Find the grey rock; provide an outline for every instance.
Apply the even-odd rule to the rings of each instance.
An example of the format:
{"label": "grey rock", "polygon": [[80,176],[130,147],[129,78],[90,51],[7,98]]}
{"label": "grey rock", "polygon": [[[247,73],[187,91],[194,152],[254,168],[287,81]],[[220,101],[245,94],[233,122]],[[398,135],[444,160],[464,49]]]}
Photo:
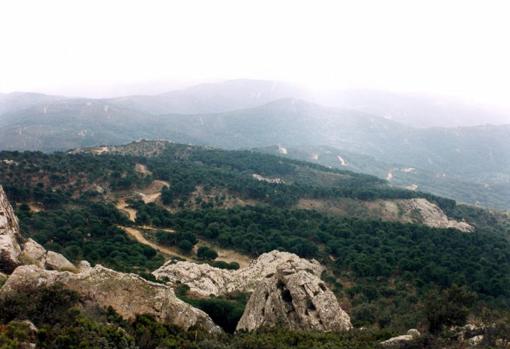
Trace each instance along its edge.
{"label": "grey rock", "polygon": [[52,251],[48,251],[46,257],[45,265],[47,269],[52,270],[69,271],[73,271],[75,272],[79,270],[62,255],[58,253]]}
{"label": "grey rock", "polygon": [[252,331],[262,327],[282,327],[295,330],[344,331],[353,329],[348,315],[340,306],[335,296],[315,273],[301,269],[299,265],[290,261],[279,265],[275,273],[259,283],[249,300],[237,327],[237,331]]}
{"label": "grey rock", "polygon": [[175,287],[181,284],[187,285],[190,289],[190,293],[199,296],[208,296],[212,295],[216,296],[229,294],[235,292],[252,292],[260,282],[276,273],[277,267],[285,263],[291,263],[296,270],[304,270],[319,277],[322,273],[324,268],[320,263],[314,260],[309,261],[291,253],[277,251],[275,250],[261,255],[250,263],[246,268],[235,270],[228,270],[216,268],[206,264],[199,264],[191,262],[177,262],[169,261],[152,273],[158,280],[164,280],[170,285]]}
{"label": "grey rock", "polygon": [[52,251],[48,251],[42,246],[32,239],[28,239],[23,245],[23,249],[20,255],[19,259],[22,264],[27,265],[31,264],[51,270],[70,271],[78,272],[78,268],[73,265],[73,264],[62,255]]}
{"label": "grey rock", "polygon": [[17,266],[21,264],[19,257],[21,250],[20,244],[22,241],[18,221],[4,191],[2,186],[0,186],[0,271],[8,274],[12,272]]}
{"label": "grey rock", "polygon": [[382,347],[389,348],[399,348],[407,343],[412,341],[420,337],[421,333],[416,329],[409,329],[406,335],[396,336],[398,337],[393,337],[380,343]]}
{"label": "grey rock", "polygon": [[57,283],[80,294],[82,300],[94,303],[104,308],[111,306],[119,315],[128,320],[134,318],[139,314],[151,314],[159,321],[177,326],[185,330],[192,328],[199,328],[212,333],[218,333],[222,330],[212,322],[207,314],[178,299],[175,295],[172,288],[168,286],[148,281],[134,274],[121,273],[98,265],[85,271],[78,273],[45,270],[35,265],[26,265],[17,267],[0,290],[0,297],[4,297],[27,287],[38,287],[49,286]]}

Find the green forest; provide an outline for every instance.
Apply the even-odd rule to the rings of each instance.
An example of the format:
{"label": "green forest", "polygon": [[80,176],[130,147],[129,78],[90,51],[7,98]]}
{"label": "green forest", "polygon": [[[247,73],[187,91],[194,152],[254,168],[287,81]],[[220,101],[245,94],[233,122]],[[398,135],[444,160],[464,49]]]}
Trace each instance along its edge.
{"label": "green forest", "polygon": [[[148,156],[124,153],[96,155],[87,153],[0,152],[0,159],[10,159],[9,163],[0,161],[0,182],[16,209],[24,235],[65,256],[72,261],[85,260],[121,271],[136,273],[155,282],[150,272],[162,265],[167,257],[151,247],[139,243],[128,236],[121,227],[152,227],[154,232],[145,236],[155,243],[174,248],[200,262],[228,269],[238,269],[240,264],[221,261],[213,247],[194,248],[200,241],[239,252],[252,258],[275,249],[295,253],[304,258],[315,258],[328,268],[322,276],[352,318],[353,326],[368,329],[341,334],[273,330],[252,334],[245,333],[212,339],[201,333],[186,333],[159,323],[147,316],[141,316],[132,322],[124,322],[111,310],[86,311],[75,305],[81,302],[74,293],[61,289],[38,290],[33,304],[27,304],[28,295],[21,294],[15,299],[3,300],[0,330],[0,348],[15,348],[25,331],[14,320],[22,320],[14,314],[37,314],[49,296],[62,301],[62,306],[55,305],[55,311],[33,321],[43,329],[37,336],[42,348],[78,348],[99,347],[95,341],[106,340],[114,347],[167,348],[375,348],[377,342],[415,327],[428,330],[431,335],[451,325],[461,324],[468,316],[489,317],[499,325],[493,331],[503,331],[510,308],[510,226],[508,218],[499,213],[457,204],[452,200],[424,193],[395,188],[378,178],[248,151],[228,151],[168,143],[161,152]],[[383,221],[382,219],[345,217],[295,207],[299,199],[349,198],[362,201],[416,198],[425,198],[441,207],[450,217],[466,221],[477,227],[474,232],[466,233],[453,229],[432,228],[425,225]],[[246,302],[246,295],[234,295],[229,298],[197,299],[186,294],[186,290],[177,290],[180,298],[205,311],[229,333],[233,331]],[[159,202],[146,203],[136,194],[156,180],[170,183],[162,188]],[[125,198],[130,208],[137,213],[134,221],[115,206],[119,197]],[[438,346],[439,337],[426,337],[415,348]],[[213,197],[200,197],[195,194],[198,187]],[[268,179],[278,178],[279,182],[256,179],[253,173]],[[230,196],[244,204],[227,204]],[[147,168],[145,174],[135,169],[141,164]],[[442,299],[439,306],[430,299]]]}

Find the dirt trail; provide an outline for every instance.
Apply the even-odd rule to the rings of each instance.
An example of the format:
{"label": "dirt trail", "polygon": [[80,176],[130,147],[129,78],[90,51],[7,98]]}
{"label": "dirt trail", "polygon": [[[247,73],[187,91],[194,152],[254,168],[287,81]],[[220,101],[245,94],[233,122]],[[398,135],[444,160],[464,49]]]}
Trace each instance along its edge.
{"label": "dirt trail", "polygon": [[186,260],[188,260],[190,256],[186,256],[180,253],[178,249],[170,247],[162,246],[146,239],[143,234],[141,230],[136,228],[131,227],[119,226],[122,229],[130,236],[140,243],[153,248],[163,254],[170,256],[177,256]]}
{"label": "dirt trail", "polygon": [[148,187],[144,189],[139,193],[142,199],[146,204],[154,202],[158,200],[161,195],[161,190],[165,187],[169,187],[169,183],[165,181],[159,180],[154,180]]}
{"label": "dirt trail", "polygon": [[129,206],[125,200],[125,199],[121,198],[123,199],[119,199],[116,205],[116,208],[121,211],[126,213],[127,214],[130,221],[134,222],[136,219],[137,215],[137,211],[134,209],[129,207]]}
{"label": "dirt trail", "polygon": [[[173,234],[175,231],[169,228],[157,228],[148,226],[138,227],[130,227],[120,226],[126,233],[140,243],[153,248],[163,254],[169,256],[176,256],[188,260],[193,260],[190,257],[183,254],[176,248],[161,245],[147,239],[143,234],[142,229],[154,231],[165,231]],[[197,248],[201,246],[207,246],[214,249],[218,252],[218,261],[224,261],[228,263],[235,262],[239,263],[240,268],[245,268],[250,264],[251,260],[248,256],[243,255],[233,250],[220,248],[219,246],[200,240],[196,246],[195,245],[194,252],[196,253]]]}

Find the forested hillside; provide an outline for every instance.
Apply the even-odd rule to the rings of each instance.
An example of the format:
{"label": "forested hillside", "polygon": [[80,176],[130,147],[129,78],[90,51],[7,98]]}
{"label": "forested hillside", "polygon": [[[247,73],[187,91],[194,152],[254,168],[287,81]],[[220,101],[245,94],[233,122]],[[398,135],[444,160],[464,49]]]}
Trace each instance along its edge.
{"label": "forested hillside", "polygon": [[[379,178],[249,151],[229,151],[160,142],[143,141],[124,146],[83,149],[69,153],[0,152],[0,182],[16,205],[24,233],[50,249],[61,253],[73,261],[84,259],[123,271],[132,271],[152,280],[151,272],[169,258],[186,259],[209,263],[222,268],[238,268],[244,260],[275,249],[292,252],[307,258],[316,258],[329,269],[322,277],[333,289],[355,325],[398,333],[417,326],[427,327],[426,298],[459,286],[474,297],[468,312],[474,316],[495,310],[504,311],[510,307],[510,250],[508,217],[498,213],[456,204],[453,200],[415,191],[393,188]],[[423,198],[439,208],[449,219],[468,224],[475,230],[468,231],[424,225],[418,212],[410,212],[415,218],[411,223],[387,218],[382,211],[366,211],[373,202],[392,203]],[[299,202],[305,200],[349,202],[350,214],[301,208]],[[235,299],[227,308],[232,310],[239,305]]]}

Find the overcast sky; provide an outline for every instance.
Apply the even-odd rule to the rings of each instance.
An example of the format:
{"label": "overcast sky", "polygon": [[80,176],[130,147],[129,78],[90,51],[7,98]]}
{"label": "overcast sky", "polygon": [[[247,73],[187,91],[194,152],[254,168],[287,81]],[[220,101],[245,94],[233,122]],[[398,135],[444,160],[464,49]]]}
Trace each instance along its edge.
{"label": "overcast sky", "polygon": [[510,104],[507,97],[510,90],[509,1],[448,1],[377,0],[373,1],[300,1],[184,0],[180,1],[78,0],[46,1],[1,0],[0,8],[0,92],[35,91],[73,95],[101,96],[135,91],[154,92],[190,81],[242,78],[277,79],[325,88],[365,87],[404,91],[421,91],[459,96],[476,100]]}

